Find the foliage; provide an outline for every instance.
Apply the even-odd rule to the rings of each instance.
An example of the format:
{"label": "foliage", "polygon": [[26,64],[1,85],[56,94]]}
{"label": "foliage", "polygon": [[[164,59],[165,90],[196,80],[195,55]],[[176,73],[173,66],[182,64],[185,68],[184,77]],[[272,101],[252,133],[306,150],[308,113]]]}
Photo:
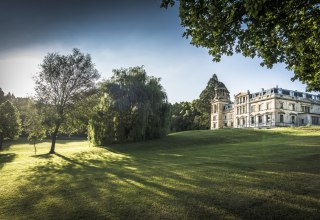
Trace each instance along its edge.
{"label": "foliage", "polygon": [[101,85],[101,96],[99,105],[96,108],[96,113],[90,121],[88,132],[89,140],[97,145],[116,142],[133,141],[141,141],[161,137],[167,134],[169,126],[169,122],[170,110],[166,94],[160,83],[160,79],[148,75],[142,66],[140,67],[134,67],[126,69],[119,69],[113,70],[113,75],[110,80],[104,81]]}
{"label": "foliage", "polygon": [[200,124],[202,128],[210,129],[211,107],[211,102],[215,95],[215,88],[220,85],[221,82],[218,79],[217,75],[213,73],[213,75],[209,80],[206,87],[201,93],[199,97],[199,99],[195,100],[195,104],[197,109],[199,109],[200,115],[195,118],[196,123]]}
{"label": "foliage", "polygon": [[207,84],[205,89],[200,93],[198,104],[198,108],[204,113],[210,114],[211,110],[211,102],[215,95],[215,89],[219,84],[220,83],[216,74],[213,74],[213,75],[209,80]]}
{"label": "foliage", "polygon": [[196,109],[195,101],[191,102],[186,102],[174,103],[172,106],[171,132],[175,132],[191,130],[197,130],[203,128],[197,123],[196,119],[198,116],[199,118],[201,114],[197,108]]}
{"label": "foliage", "polygon": [[9,101],[14,102],[12,101],[16,98],[15,97],[12,92],[11,94],[10,92],[5,95],[5,94],[1,88],[0,89],[0,104],[4,103],[5,101]]}
{"label": "foliage", "polygon": [[28,134],[26,121],[27,119],[27,115],[32,114],[35,110],[37,106],[36,107],[35,101],[31,98],[25,98],[17,97],[12,100],[12,102],[16,107],[18,110],[20,114],[21,122],[21,135],[23,136],[27,136]]}
{"label": "foliage", "polygon": [[73,99],[75,100],[72,111],[68,112],[65,117],[65,122],[61,127],[61,133],[67,134],[70,135],[70,134],[85,137],[87,136],[88,126],[89,121],[93,116],[95,112],[94,107],[98,104],[100,99],[99,98],[100,96],[99,91],[96,87],[85,92],[79,94]]}
{"label": "foliage", "polygon": [[171,131],[175,132],[180,131],[194,130],[205,129],[210,129],[211,100],[215,97],[215,89],[220,83],[218,79],[216,74],[213,75],[208,82],[206,87],[201,93],[198,99],[196,99],[191,102],[184,102],[176,103],[172,105],[172,114]]}
{"label": "foliage", "polygon": [[76,101],[76,98],[79,94],[84,93],[91,89],[95,86],[95,82],[100,76],[93,63],[89,54],[85,55],[78,49],[73,49],[73,53],[69,55],[60,55],[57,53],[49,53],[44,59],[41,65],[41,72],[39,72],[35,78],[37,98],[42,103],[46,105],[46,109],[50,112],[49,124],[53,124],[52,131],[52,143],[50,153],[55,153],[55,141],[61,125],[65,122],[66,115],[73,111],[73,108]]}
{"label": "foliage", "polygon": [[0,87],[0,104],[4,103],[6,100],[5,95],[2,89]]}
{"label": "foliage", "polygon": [[6,101],[0,105],[0,150],[2,149],[2,145],[4,140],[9,139],[14,139],[18,137],[20,133],[21,129],[21,122],[17,108],[9,101]]}
{"label": "foliage", "polygon": [[37,153],[36,142],[41,141],[46,137],[46,130],[44,126],[43,120],[43,116],[40,114],[35,106],[32,107],[34,108],[29,108],[27,112],[26,111],[25,126],[25,130],[28,135],[28,140],[32,142],[34,146],[35,154]]}
{"label": "foliage", "polygon": [[[213,56],[213,61],[220,61],[222,55],[231,55],[235,52],[240,53],[247,57],[259,57],[263,59],[261,65],[270,68],[277,63],[285,63],[288,70],[294,70],[294,76],[292,80],[298,79],[302,82],[307,84],[307,90],[320,91],[320,49],[319,38],[320,16],[320,5],[318,0],[241,0],[237,1],[223,0],[179,0],[181,24],[185,29],[184,35],[186,38],[191,37],[191,44],[209,49],[209,54]],[[173,0],[162,0],[162,7],[171,6],[177,1]]]}

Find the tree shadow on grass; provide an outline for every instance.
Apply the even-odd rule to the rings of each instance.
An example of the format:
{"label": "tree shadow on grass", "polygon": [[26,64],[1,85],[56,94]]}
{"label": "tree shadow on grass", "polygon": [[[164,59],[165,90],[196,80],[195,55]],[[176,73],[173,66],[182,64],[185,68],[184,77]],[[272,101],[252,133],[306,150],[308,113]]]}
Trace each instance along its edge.
{"label": "tree shadow on grass", "polygon": [[0,169],[2,169],[5,164],[11,162],[15,159],[16,155],[17,154],[12,153],[8,153],[4,154],[5,153],[0,153]]}
{"label": "tree shadow on grass", "polygon": [[[244,170],[245,165],[239,167],[239,161],[233,162],[234,158],[225,159],[217,163],[190,163],[190,161],[184,161],[187,157],[180,161],[175,158],[162,160],[155,156],[147,156],[142,158],[139,154],[130,157],[119,154],[112,155],[109,151],[101,149],[93,154],[86,152],[69,156],[58,154],[44,163],[34,168],[34,174],[26,178],[30,183],[18,189],[23,197],[16,201],[17,206],[21,208],[21,212],[30,217],[52,219],[59,217],[70,219],[88,218],[97,219],[210,219],[234,218],[255,219],[273,219],[277,217],[298,219],[304,216],[315,217],[315,214],[307,210],[306,204],[300,204],[296,200],[286,201],[287,194],[292,197],[300,192],[291,192],[284,186],[277,182],[283,178],[275,178],[274,174],[262,173],[256,169]],[[317,202],[309,202],[310,208],[317,207]],[[301,199],[307,201],[307,198],[301,196]],[[291,215],[286,216],[290,211]]]}
{"label": "tree shadow on grass", "polygon": [[[314,164],[308,164],[309,156],[300,163],[302,173],[295,173],[295,157],[285,161],[282,155],[290,150],[292,154],[299,154],[307,149],[301,150],[289,144],[279,148],[278,144],[271,142],[264,146],[257,145],[257,138],[253,132],[245,146],[240,146],[234,141],[224,140],[225,146],[216,148],[212,143],[216,138],[198,140],[198,151],[190,151],[196,141],[186,146],[180,145],[182,137],[172,137],[160,141],[160,146],[153,146],[154,142],[123,145],[108,146],[112,151],[100,148],[95,150],[71,155],[57,154],[47,160],[41,160],[41,163],[33,168],[33,174],[26,177],[27,183],[18,189],[20,198],[15,200],[16,207],[26,218],[45,219],[173,219],[224,219],[228,218],[241,219],[315,219],[320,206],[316,182],[320,176],[310,172],[311,168],[315,170],[320,167],[315,163],[318,157],[314,157]],[[312,177],[314,179],[313,188],[305,188]],[[8,217],[20,217],[10,215],[15,209],[8,210]],[[299,139],[288,136],[291,142],[295,142]],[[264,138],[278,138],[268,134]],[[152,146],[153,152],[147,148]]]}
{"label": "tree shadow on grass", "polygon": [[42,154],[32,155],[31,157],[44,159],[48,159],[53,157],[53,155],[49,153],[44,153],[46,154]]}

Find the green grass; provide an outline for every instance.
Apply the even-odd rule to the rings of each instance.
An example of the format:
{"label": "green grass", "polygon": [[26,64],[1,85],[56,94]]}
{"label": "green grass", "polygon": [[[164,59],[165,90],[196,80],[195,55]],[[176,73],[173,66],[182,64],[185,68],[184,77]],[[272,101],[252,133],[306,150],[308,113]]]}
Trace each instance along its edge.
{"label": "green grass", "polygon": [[38,143],[38,154],[34,156],[33,147],[22,140],[13,143],[0,153],[0,219],[320,219],[320,128],[294,128],[266,130],[236,130],[198,131],[175,133],[163,139],[141,143],[116,145],[103,148],[89,147],[87,141],[57,141],[57,155],[48,155],[50,142]]}

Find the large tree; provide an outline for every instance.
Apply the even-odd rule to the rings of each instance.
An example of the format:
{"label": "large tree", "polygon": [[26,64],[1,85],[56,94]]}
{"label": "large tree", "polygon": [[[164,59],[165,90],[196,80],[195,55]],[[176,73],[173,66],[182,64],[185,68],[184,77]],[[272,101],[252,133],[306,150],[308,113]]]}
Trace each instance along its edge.
{"label": "large tree", "polygon": [[79,49],[73,49],[73,53],[69,55],[60,55],[57,53],[49,53],[44,59],[41,65],[41,71],[35,76],[36,90],[37,97],[39,101],[47,106],[51,107],[51,116],[53,128],[51,134],[52,141],[50,153],[55,153],[55,146],[56,140],[60,127],[65,121],[65,116],[72,111],[76,98],[82,93],[86,92],[95,86],[95,81],[99,79],[100,76],[93,63],[90,55],[81,53]]}
{"label": "large tree", "polygon": [[170,110],[166,94],[160,83],[160,79],[148,75],[142,66],[140,67],[134,67],[126,69],[121,69],[113,70],[114,75],[108,80],[101,84],[101,97],[99,105],[96,107],[96,111],[89,123],[89,140],[96,145],[105,144],[116,142],[133,141],[141,141],[161,137],[167,134],[169,127]]}
{"label": "large tree", "polygon": [[[292,80],[297,80],[307,84],[307,91],[320,91],[320,16],[320,0],[236,0],[179,0],[181,24],[185,29],[184,35],[186,38],[191,37],[191,44],[209,49],[209,54],[213,56],[213,61],[220,61],[222,55],[231,55],[235,52],[240,53],[247,57],[259,57],[263,59],[261,65],[270,68],[277,63],[285,63],[288,70],[294,70],[294,76]],[[162,0],[162,7],[172,6],[177,0]]]}
{"label": "large tree", "polygon": [[6,101],[0,105],[0,150],[2,149],[2,145],[4,140],[7,139],[12,139],[16,138],[20,134],[21,126],[20,118],[19,113],[17,109],[10,101]]}
{"label": "large tree", "polygon": [[204,113],[210,114],[211,110],[211,102],[215,95],[215,89],[220,83],[216,74],[213,74],[213,75],[209,80],[206,87],[200,94],[198,104],[199,109],[200,107],[201,112],[206,112]]}

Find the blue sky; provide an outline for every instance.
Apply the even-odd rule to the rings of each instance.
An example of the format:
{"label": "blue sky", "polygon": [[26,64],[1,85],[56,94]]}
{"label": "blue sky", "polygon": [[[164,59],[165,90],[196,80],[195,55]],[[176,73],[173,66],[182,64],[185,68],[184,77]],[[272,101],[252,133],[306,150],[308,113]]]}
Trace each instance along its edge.
{"label": "blue sky", "polygon": [[170,102],[190,101],[197,98],[206,85],[213,73],[217,74],[220,81],[224,82],[232,95],[248,90],[255,92],[263,88],[267,89],[275,86],[295,90],[305,91],[305,86],[298,82],[291,82],[292,72],[287,71],[284,65],[278,64],[271,70],[260,66],[259,59],[245,58],[239,54],[229,57],[223,57],[221,63],[214,63],[205,48],[197,48],[191,45],[189,40],[182,37],[183,30],[180,24],[177,7],[166,10],[160,8],[160,0],[139,0],[135,1],[127,0],[112,1],[94,0],[89,1],[81,0],[56,1],[42,0],[4,0],[0,9],[0,87],[6,92],[12,92],[17,96],[23,96],[32,95],[34,86],[32,76],[39,71],[39,65],[44,57],[48,52],[71,53],[72,48],[79,48],[82,52],[91,54],[93,61],[104,79],[111,76],[112,69],[144,65],[148,74],[161,78]]}

